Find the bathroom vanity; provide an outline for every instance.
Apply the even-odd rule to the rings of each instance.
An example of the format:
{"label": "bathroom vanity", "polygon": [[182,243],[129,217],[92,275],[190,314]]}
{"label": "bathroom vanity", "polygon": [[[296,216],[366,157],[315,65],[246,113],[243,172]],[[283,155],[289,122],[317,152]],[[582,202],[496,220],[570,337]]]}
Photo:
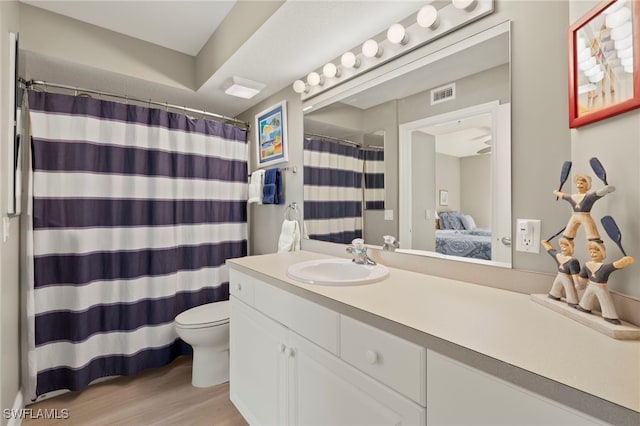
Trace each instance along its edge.
{"label": "bathroom vanity", "polygon": [[530,301],[528,295],[391,268],[385,280],[361,285],[324,285],[304,284],[288,277],[286,270],[296,263],[330,257],[308,251],[245,257],[229,260],[231,313],[230,328],[230,398],[250,424],[386,424],[397,425],[430,424],[638,424],[640,419],[640,342],[613,340]]}

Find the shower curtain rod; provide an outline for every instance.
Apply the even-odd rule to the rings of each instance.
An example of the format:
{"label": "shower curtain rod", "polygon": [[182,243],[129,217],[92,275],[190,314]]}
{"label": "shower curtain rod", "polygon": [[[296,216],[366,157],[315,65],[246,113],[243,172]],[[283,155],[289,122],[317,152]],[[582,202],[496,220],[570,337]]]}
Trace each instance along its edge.
{"label": "shower curtain rod", "polygon": [[317,137],[329,140],[330,141],[334,141],[338,143],[342,143],[347,144],[358,147],[358,148],[376,150],[383,150],[384,147],[372,145],[364,145],[347,139],[343,139],[314,133],[309,132],[305,132],[305,136],[306,135],[313,137]]}
{"label": "shower curtain rod", "polygon": [[98,90],[82,88],[44,81],[34,80],[26,80],[20,77],[19,82],[23,84],[27,88],[34,86],[43,86],[46,92],[47,87],[51,87],[74,91],[76,95],[87,93],[96,94],[100,96],[105,96],[137,102],[150,105],[154,105],[181,111],[194,113],[217,119],[219,121],[226,121],[235,123],[242,126],[246,129],[250,129],[250,124],[246,122],[230,117],[202,110],[175,105],[164,102],[155,101],[150,99],[141,99],[107,92]]}

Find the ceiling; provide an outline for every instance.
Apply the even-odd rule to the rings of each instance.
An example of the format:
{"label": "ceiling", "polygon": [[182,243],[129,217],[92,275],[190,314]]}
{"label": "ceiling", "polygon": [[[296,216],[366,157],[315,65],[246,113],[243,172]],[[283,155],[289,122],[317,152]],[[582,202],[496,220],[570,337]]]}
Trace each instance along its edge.
{"label": "ceiling", "polygon": [[[256,31],[219,66],[212,73],[200,87],[195,88],[193,95],[216,108],[215,112],[229,116],[235,116],[290,85],[293,81],[358,46],[365,40],[386,30],[391,23],[404,19],[430,1],[402,0],[380,0],[358,1],[336,0],[287,0],[258,27]],[[233,7],[247,0],[167,1],[121,1],[78,0],[74,1],[38,0],[19,0],[24,3],[138,39],[152,43],[196,57],[217,28],[230,13]],[[225,94],[221,86],[233,75],[267,84],[266,88],[252,100],[237,99]]]}

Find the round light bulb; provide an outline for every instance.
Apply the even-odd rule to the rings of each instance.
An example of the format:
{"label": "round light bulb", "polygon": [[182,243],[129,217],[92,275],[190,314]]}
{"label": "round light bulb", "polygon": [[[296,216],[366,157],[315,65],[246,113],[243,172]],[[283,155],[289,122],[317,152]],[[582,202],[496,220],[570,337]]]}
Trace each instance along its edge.
{"label": "round light bulb", "polygon": [[375,57],[379,57],[382,55],[382,51],[375,40],[369,39],[363,43],[362,48],[362,54],[366,57],[371,58]]}
{"label": "round light bulb", "polygon": [[347,52],[342,55],[341,60],[341,65],[346,68],[358,68],[360,64],[359,60],[354,53],[351,52]]}
{"label": "round light bulb", "polygon": [[338,67],[334,64],[332,63],[327,63],[323,68],[323,75],[327,78],[331,78],[338,77],[340,74]]}
{"label": "round light bulb", "polygon": [[618,40],[614,41],[614,45],[615,49],[620,50],[622,50],[632,46],[633,44],[633,38],[630,36],[623,39]]}
{"label": "round light bulb", "polygon": [[587,83],[589,84],[582,85],[578,87],[578,94],[582,95],[583,94],[596,90],[597,86],[591,83]]}
{"label": "round light bulb", "polygon": [[609,28],[616,28],[630,20],[631,16],[631,10],[627,7],[622,7],[617,11],[613,13],[606,15],[605,21],[605,25]]}
{"label": "round light bulb", "polygon": [[293,90],[297,93],[301,94],[306,92],[307,90],[307,85],[304,81],[300,80],[296,80],[293,84]]}
{"label": "round light bulb", "polygon": [[633,47],[629,47],[629,48],[617,51],[617,56],[622,59],[629,58],[633,57]]}
{"label": "round light bulb", "polygon": [[428,28],[433,29],[437,28],[439,24],[438,14],[437,10],[434,6],[430,5],[426,5],[420,9],[417,15],[417,21],[418,25],[424,28]]}
{"label": "round light bulb", "polygon": [[596,74],[601,71],[601,67],[600,64],[596,64],[595,66],[585,71],[584,70],[584,75],[588,77],[590,77]]}
{"label": "round light bulb", "polygon": [[604,76],[604,72],[603,71],[599,71],[598,73],[594,75],[589,77],[589,81],[593,83],[597,83],[601,81],[602,80]]}
{"label": "round light bulb", "polygon": [[476,4],[476,0],[452,0],[452,3],[455,8],[459,9],[463,9],[468,11],[472,10],[475,6]]}
{"label": "round light bulb", "polygon": [[633,64],[633,57],[628,57],[630,58],[624,58],[620,60],[620,63],[623,67],[630,66]]}
{"label": "round light bulb", "polygon": [[632,34],[632,26],[631,22],[625,22],[625,23],[616,28],[611,29],[610,35],[612,40],[620,40],[629,36]]}
{"label": "round light bulb", "polygon": [[307,83],[311,86],[317,86],[322,84],[322,79],[320,75],[316,72],[310,72],[307,77]]}
{"label": "round light bulb", "polygon": [[387,32],[387,38],[391,43],[405,45],[408,41],[408,37],[405,29],[403,25],[397,23],[390,26]]}
{"label": "round light bulb", "polygon": [[589,59],[579,64],[578,66],[580,70],[585,71],[591,68],[596,65],[597,62],[595,58],[594,57],[590,57]]}
{"label": "round light bulb", "polygon": [[583,62],[591,58],[591,50],[588,48],[584,48],[578,51],[577,59],[578,63],[579,63]]}

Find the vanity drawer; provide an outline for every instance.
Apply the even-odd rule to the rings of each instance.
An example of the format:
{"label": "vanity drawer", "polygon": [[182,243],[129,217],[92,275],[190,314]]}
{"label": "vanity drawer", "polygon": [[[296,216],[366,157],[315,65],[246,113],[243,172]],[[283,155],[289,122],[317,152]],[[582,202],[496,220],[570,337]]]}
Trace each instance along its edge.
{"label": "vanity drawer", "polygon": [[421,405],[426,407],[426,349],[413,343],[343,315],[340,319],[340,336],[341,358],[352,365]]}
{"label": "vanity drawer", "polygon": [[229,269],[229,293],[241,300],[249,305],[253,306],[254,302],[254,288],[260,281],[246,274],[237,271],[233,269]]}
{"label": "vanity drawer", "polygon": [[319,346],[336,355],[339,353],[339,325],[340,317],[338,313],[266,283],[262,283],[255,288],[254,303],[255,308]]}

